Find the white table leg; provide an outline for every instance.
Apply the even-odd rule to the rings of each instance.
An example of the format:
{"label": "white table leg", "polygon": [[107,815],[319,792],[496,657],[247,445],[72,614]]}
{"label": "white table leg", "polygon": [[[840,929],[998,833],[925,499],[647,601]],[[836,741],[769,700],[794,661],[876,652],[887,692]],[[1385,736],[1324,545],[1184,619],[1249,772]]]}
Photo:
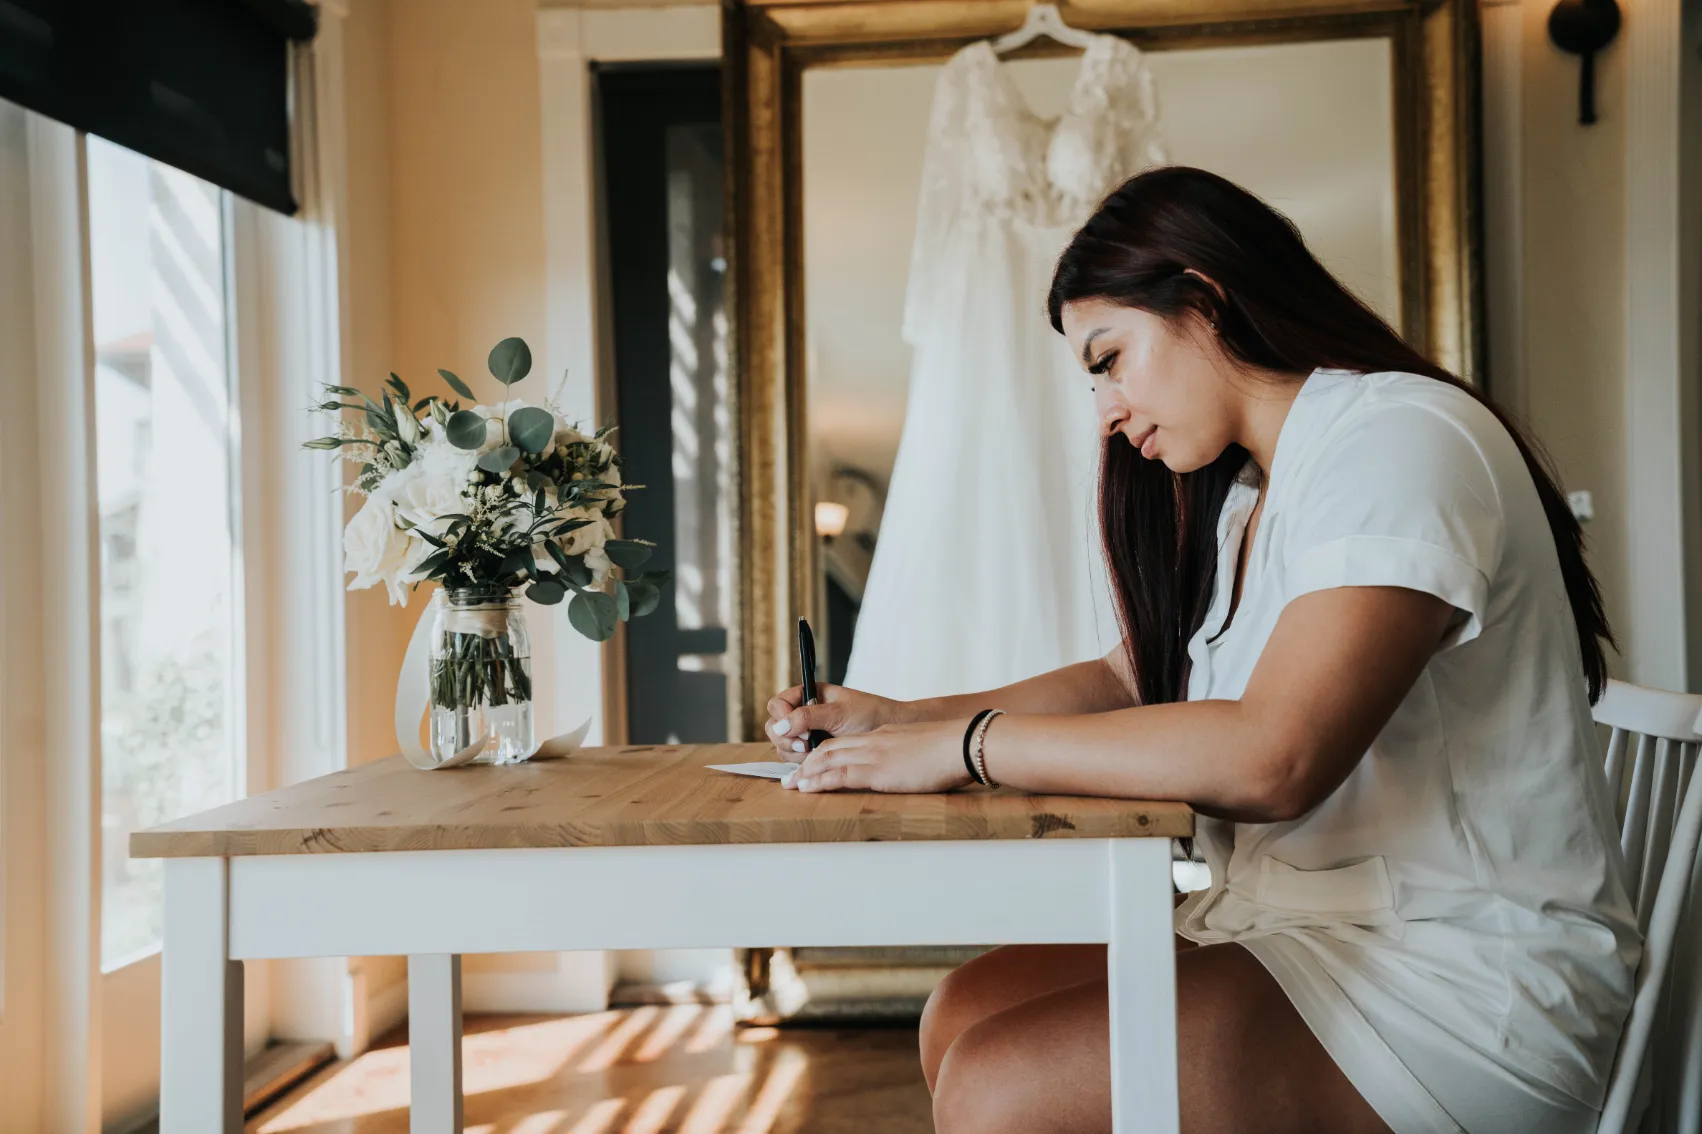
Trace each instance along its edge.
{"label": "white table leg", "polygon": [[1170,840],[1149,838],[1110,840],[1110,937],[1108,957],[1113,1134],[1176,1134],[1180,1130],[1178,1076],[1175,970]]}
{"label": "white table leg", "polygon": [[228,866],[224,858],[172,858],[164,862],[164,939],[161,965],[162,993],[162,1031],[160,1129],[174,1134],[239,1134],[242,1127],[243,1063],[243,966],[228,958]]}
{"label": "white table leg", "polygon": [[452,954],[409,956],[409,1034],[411,1079],[410,1134],[461,1134],[463,1128],[461,970],[461,956]]}

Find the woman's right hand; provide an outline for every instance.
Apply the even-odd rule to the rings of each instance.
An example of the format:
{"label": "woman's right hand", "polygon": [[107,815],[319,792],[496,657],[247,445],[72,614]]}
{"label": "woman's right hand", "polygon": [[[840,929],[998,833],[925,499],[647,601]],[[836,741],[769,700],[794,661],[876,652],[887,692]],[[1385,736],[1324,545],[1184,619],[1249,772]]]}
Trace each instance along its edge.
{"label": "woman's right hand", "polygon": [[802,686],[795,686],[778,694],[768,702],[769,720],[765,730],[783,759],[796,760],[805,750],[804,738],[810,730],[821,730],[835,736],[870,732],[884,725],[909,722],[914,718],[910,704],[831,684],[817,684],[818,702],[804,706]]}

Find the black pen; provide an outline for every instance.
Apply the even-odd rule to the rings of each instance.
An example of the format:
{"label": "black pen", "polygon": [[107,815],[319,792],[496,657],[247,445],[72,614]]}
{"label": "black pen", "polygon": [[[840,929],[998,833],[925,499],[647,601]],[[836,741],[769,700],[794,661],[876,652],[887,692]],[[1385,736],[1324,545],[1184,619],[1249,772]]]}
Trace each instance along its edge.
{"label": "black pen", "polygon": [[[818,699],[815,679],[816,659],[814,636],[807,620],[801,616],[798,620],[798,644],[802,683],[803,705],[816,704]],[[813,750],[831,734],[822,730],[810,730],[806,738],[806,749]]]}

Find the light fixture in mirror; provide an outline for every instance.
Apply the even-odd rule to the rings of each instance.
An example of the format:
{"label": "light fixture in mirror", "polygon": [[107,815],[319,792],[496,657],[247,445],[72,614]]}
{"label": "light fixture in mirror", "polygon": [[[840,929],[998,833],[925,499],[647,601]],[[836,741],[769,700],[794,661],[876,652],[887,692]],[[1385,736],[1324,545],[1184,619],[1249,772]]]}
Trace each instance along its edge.
{"label": "light fixture in mirror", "polygon": [[846,504],[834,501],[823,500],[815,503],[815,524],[817,533],[823,538],[830,540],[842,534],[849,518],[850,510]]}

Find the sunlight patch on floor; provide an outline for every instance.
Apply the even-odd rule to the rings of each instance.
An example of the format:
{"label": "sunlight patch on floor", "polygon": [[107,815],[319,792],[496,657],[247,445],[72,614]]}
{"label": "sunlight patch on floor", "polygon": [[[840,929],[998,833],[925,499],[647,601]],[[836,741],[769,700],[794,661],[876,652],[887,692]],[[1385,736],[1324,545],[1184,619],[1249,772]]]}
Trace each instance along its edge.
{"label": "sunlight patch on floor", "polygon": [[[728,1006],[649,1006],[576,1017],[470,1018],[463,1048],[467,1134],[866,1134],[922,1134],[931,1129],[930,1104],[914,1058],[914,1030],[842,1032],[758,1028],[734,1030]],[[408,1134],[409,1051],[397,1038],[331,1071],[249,1125],[250,1134]]]}
{"label": "sunlight patch on floor", "polygon": [[[560,1074],[582,1050],[606,1034],[623,1013],[607,1012],[558,1018],[483,1031],[463,1037],[463,1084],[466,1097],[544,1082]],[[320,1083],[315,1090],[261,1127],[261,1134],[277,1134],[319,1124],[392,1110],[407,1110],[409,1097],[409,1048],[402,1046],[367,1051]],[[642,1024],[611,1050],[610,1063],[642,1028]],[[629,1018],[616,1031],[633,1023]]]}

